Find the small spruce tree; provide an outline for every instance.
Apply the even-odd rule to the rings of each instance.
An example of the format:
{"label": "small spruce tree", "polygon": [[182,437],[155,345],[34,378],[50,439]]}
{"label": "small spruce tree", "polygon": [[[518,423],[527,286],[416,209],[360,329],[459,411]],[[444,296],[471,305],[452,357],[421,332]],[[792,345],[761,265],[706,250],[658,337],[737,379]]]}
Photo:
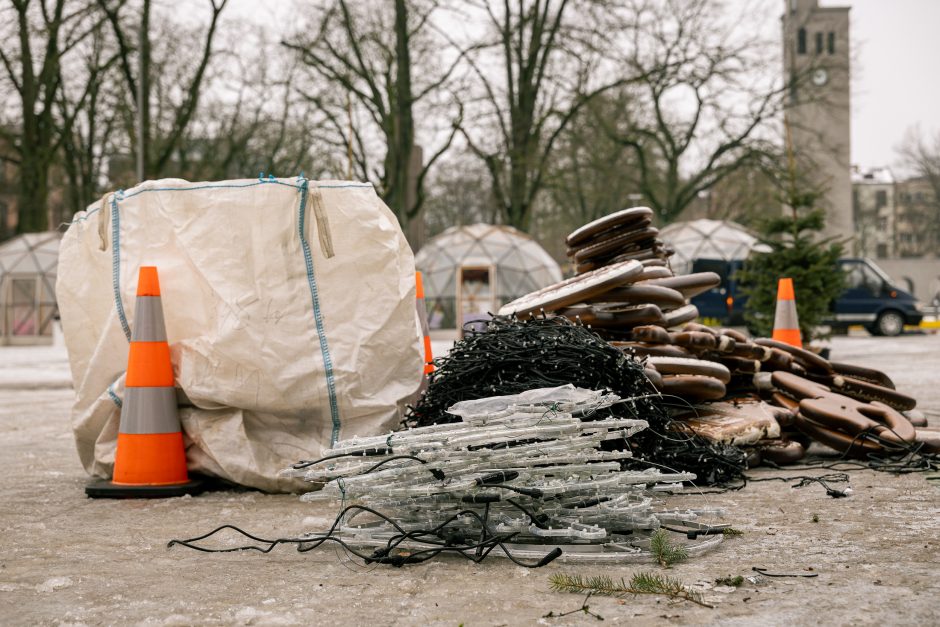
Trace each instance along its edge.
{"label": "small spruce tree", "polygon": [[759,240],[770,248],[770,252],[752,254],[737,275],[737,279],[748,298],[744,314],[749,329],[756,335],[770,337],[773,329],[778,279],[786,276],[793,279],[801,335],[805,341],[825,336],[819,330],[820,325],[830,312],[832,302],[844,291],[844,275],[836,261],[843,255],[843,245],[834,238],[818,238],[825,224],[825,212],[815,206],[822,194],[821,189],[812,187],[798,177],[792,154],[786,171],[777,176],[781,202],[786,208],[784,215],[774,217],[761,222]]}

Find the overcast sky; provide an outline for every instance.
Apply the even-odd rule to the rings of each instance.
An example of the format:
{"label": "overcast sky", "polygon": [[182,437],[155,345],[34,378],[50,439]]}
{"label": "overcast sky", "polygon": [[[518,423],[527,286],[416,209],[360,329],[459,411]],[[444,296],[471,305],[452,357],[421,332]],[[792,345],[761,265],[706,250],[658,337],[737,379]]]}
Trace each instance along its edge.
{"label": "overcast sky", "polygon": [[[896,164],[898,160],[896,150],[908,128],[918,124],[924,133],[940,133],[940,0],[819,0],[822,6],[851,6],[851,35],[853,49],[852,140],[852,163],[865,168]],[[268,24],[278,35],[287,32],[296,22],[297,3],[286,0],[268,3],[263,10],[252,0],[234,0],[230,17],[237,19],[253,19]],[[762,22],[768,36],[779,38],[781,14],[786,4],[784,0],[726,0],[731,8],[737,3],[758,8],[765,16],[753,16]]]}
{"label": "overcast sky", "polygon": [[893,164],[897,159],[895,148],[901,141],[907,128],[918,123],[924,133],[940,133],[940,15],[940,0],[852,0],[848,2],[836,2],[829,0],[820,4],[834,6],[851,6],[851,37],[857,63],[853,70],[854,77],[852,131],[852,162],[863,167]]}

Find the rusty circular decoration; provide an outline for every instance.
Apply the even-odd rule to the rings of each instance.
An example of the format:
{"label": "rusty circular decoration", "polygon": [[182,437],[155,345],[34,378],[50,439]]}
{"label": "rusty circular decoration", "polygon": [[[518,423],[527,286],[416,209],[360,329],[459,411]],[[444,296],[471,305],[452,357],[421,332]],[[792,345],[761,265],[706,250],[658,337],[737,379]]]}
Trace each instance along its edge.
{"label": "rusty circular decoration", "polygon": [[817,398],[824,393],[830,392],[829,388],[819,383],[804,378],[786,371],[780,370],[772,373],[771,378],[774,388],[799,401],[805,398]]}
{"label": "rusty circular decoration", "polygon": [[666,287],[679,291],[687,298],[692,298],[715,287],[719,286],[721,281],[720,276],[712,272],[701,272],[687,275],[656,277],[648,279],[641,279],[638,285],[654,285]]}
{"label": "rusty circular decoration", "polygon": [[758,442],[758,449],[761,453],[762,459],[781,465],[796,463],[805,456],[806,450],[800,442],[788,439],[783,438],[775,440],[762,440]]}
{"label": "rusty circular decoration", "polygon": [[692,304],[688,304],[673,310],[664,312],[666,321],[664,325],[668,328],[675,327],[693,320],[697,319],[699,314],[697,307]]}
{"label": "rusty circular decoration", "polygon": [[928,423],[926,415],[919,410],[906,410],[901,412],[911,423],[914,427],[927,427]]}
{"label": "rusty circular decoration", "polygon": [[610,260],[614,262],[633,259],[641,261],[649,259],[664,259],[674,254],[674,250],[663,245],[660,245],[658,238],[651,247],[643,249],[637,252],[626,252],[619,254]]}
{"label": "rusty circular decoration", "polygon": [[674,276],[673,272],[668,267],[658,266],[650,267],[644,264],[643,272],[641,273],[636,282],[665,278]]}
{"label": "rusty circular decoration", "polygon": [[856,436],[851,436],[840,431],[828,428],[808,418],[801,413],[797,413],[794,417],[794,425],[799,431],[815,440],[832,448],[841,453],[852,456],[863,457],[868,454],[883,452],[883,447],[878,443],[862,439]]}
{"label": "rusty circular decoration", "polygon": [[770,348],[775,348],[788,353],[802,366],[808,371],[818,374],[829,375],[833,374],[833,368],[827,360],[813,352],[800,348],[792,346],[786,343],[768,338],[757,338],[753,343]]}
{"label": "rusty circular decoration", "polygon": [[840,362],[830,361],[830,364],[836,374],[850,377],[891,389],[895,389],[895,384],[884,372],[877,370]]}
{"label": "rusty circular decoration", "polygon": [[897,411],[909,411],[916,407],[916,399],[893,389],[848,376],[837,375],[829,378],[826,383],[837,392],[851,398],[865,402],[879,401]]}
{"label": "rusty circular decoration", "polygon": [[717,400],[725,396],[726,392],[725,385],[718,379],[706,376],[680,374],[682,375],[662,375],[663,383],[661,393],[684,397],[684,399],[698,401]]}
{"label": "rusty circular decoration", "polygon": [[603,267],[603,264],[599,263],[591,262],[584,262],[586,263],[576,264],[575,266],[575,270],[578,275],[583,274]]}
{"label": "rusty circular decoration", "polygon": [[692,357],[693,354],[684,348],[668,344],[657,344],[638,342],[633,341],[625,342],[611,341],[610,344],[618,349],[632,354],[639,357],[648,356],[681,357]]}
{"label": "rusty circular decoration", "polygon": [[632,331],[632,339],[641,342],[647,342],[657,344],[673,344],[672,339],[668,332],[660,326],[653,325],[637,326]]}
{"label": "rusty circular decoration", "polygon": [[652,218],[653,210],[647,207],[633,207],[610,214],[586,224],[572,232],[566,239],[567,245],[573,247],[589,240],[596,235],[606,230]]}
{"label": "rusty circular decoration", "polygon": [[925,452],[940,453],[940,429],[926,428],[916,428],[915,442],[921,445]]}
{"label": "rusty circular decoration", "polygon": [[561,311],[562,315],[570,318],[579,317],[584,324],[605,328],[631,328],[639,325],[654,324],[661,324],[664,320],[663,312],[654,304],[628,305],[617,303],[599,303],[592,306],[578,306]]}
{"label": "rusty circular decoration", "polygon": [[595,295],[630,282],[642,272],[643,266],[635,260],[611,265],[567,279],[521,297],[501,307],[498,315],[514,314],[521,316],[542,310],[551,311],[580,302]]}
{"label": "rusty circular decoration", "polygon": [[645,304],[653,304],[663,309],[675,309],[684,305],[685,301],[681,293],[669,288],[654,286],[636,287],[638,286],[630,285],[609,290],[596,296],[586,298],[584,302],[622,303],[634,305]]}
{"label": "rusty circular decoration", "polygon": [[572,257],[579,251],[636,230],[651,226],[652,222],[651,218],[645,218],[640,220],[603,231],[573,246],[569,246],[566,251],[567,256]]}
{"label": "rusty circular decoration", "polygon": [[915,437],[915,429],[903,415],[888,406],[876,401],[865,403],[831,392],[819,398],[808,398],[800,401],[800,412],[806,417],[826,427],[843,431],[854,437],[864,433],[871,433],[885,441],[898,445],[911,444]]}
{"label": "rusty circular decoration", "polygon": [[733,374],[745,374],[752,375],[760,372],[760,361],[736,356],[721,356],[721,363],[725,365]]}
{"label": "rusty circular decoration", "polygon": [[[590,259],[603,258],[613,255],[633,244],[637,244],[637,251],[623,251],[626,252],[637,252],[651,248],[659,231],[654,227],[649,226],[624,232],[576,251],[574,257],[576,261],[583,262]],[[648,245],[643,245],[644,241]]]}
{"label": "rusty circular decoration", "polygon": [[706,333],[695,331],[680,331],[670,333],[670,337],[673,343],[695,350],[715,350],[719,345],[719,340],[716,336]]}
{"label": "rusty circular decoration", "polygon": [[726,384],[731,381],[731,371],[721,363],[693,358],[684,358],[649,356],[646,365],[651,366],[663,375],[697,375],[715,378]]}

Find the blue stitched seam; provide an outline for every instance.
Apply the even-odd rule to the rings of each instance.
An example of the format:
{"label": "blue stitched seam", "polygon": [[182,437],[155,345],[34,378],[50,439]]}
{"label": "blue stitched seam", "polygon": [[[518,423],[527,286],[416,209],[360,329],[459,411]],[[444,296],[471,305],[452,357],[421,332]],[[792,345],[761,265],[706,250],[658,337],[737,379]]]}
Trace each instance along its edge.
{"label": "blue stitched seam", "polygon": [[122,408],[123,404],[122,400],[117,396],[113,389],[114,383],[108,386],[107,393],[111,399],[118,408]]}
{"label": "blue stitched seam", "polygon": [[[163,191],[187,191],[201,189],[234,188],[245,188],[265,184],[275,184],[300,189],[301,185],[296,185],[275,180],[263,180],[259,181],[240,185],[217,185],[213,184],[187,188],[158,188],[142,189],[126,195],[123,198],[129,198],[146,192]],[[369,188],[373,187],[371,183],[351,183],[349,184],[325,185],[318,185],[317,187],[323,189],[364,188]],[[69,223],[72,224],[87,220],[90,216],[99,211],[99,208],[95,208],[79,218],[74,219]]]}
{"label": "blue stitched seam", "polygon": [[118,196],[123,194],[121,189],[112,196],[111,206],[112,228],[112,280],[114,295],[116,309],[127,340],[131,341],[131,331],[125,313],[121,297],[120,290],[120,224],[118,206]]}
{"label": "blue stitched seam", "polygon": [[324,329],[322,314],[319,303],[318,291],[314,274],[313,260],[310,248],[305,235],[306,202],[308,190],[307,180],[302,180],[300,188],[301,197],[299,205],[298,226],[298,232],[302,247],[305,260],[308,282],[310,290],[315,321],[326,376],[332,424],[331,445],[335,444],[339,437],[341,424],[337,404],[333,366]]}

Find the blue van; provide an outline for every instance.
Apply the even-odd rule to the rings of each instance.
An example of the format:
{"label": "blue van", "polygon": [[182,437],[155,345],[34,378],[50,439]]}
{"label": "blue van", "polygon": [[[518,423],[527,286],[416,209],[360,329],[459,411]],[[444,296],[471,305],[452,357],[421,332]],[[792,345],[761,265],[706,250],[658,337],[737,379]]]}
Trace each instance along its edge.
{"label": "blue van", "polygon": [[885,272],[872,261],[864,258],[846,258],[838,260],[846,275],[846,290],[834,303],[833,319],[829,323],[835,331],[845,331],[850,324],[862,324],[872,335],[897,336],[903,331],[905,325],[919,325],[923,317],[923,308],[914,296],[896,286]]}
{"label": "blue van", "polygon": [[[872,335],[891,336],[899,335],[906,325],[918,325],[923,317],[923,308],[914,296],[896,286],[887,274],[872,261],[864,258],[844,258],[839,260],[839,264],[846,274],[846,290],[833,304],[832,318],[824,323],[831,326],[834,332],[845,332],[849,325],[863,325]],[[741,293],[734,275],[744,262],[706,259],[697,259],[693,263],[691,272],[709,271],[718,273],[722,280],[720,285],[692,299],[692,303],[697,306],[701,317],[714,319],[725,325],[744,325],[743,312],[747,297]]]}

